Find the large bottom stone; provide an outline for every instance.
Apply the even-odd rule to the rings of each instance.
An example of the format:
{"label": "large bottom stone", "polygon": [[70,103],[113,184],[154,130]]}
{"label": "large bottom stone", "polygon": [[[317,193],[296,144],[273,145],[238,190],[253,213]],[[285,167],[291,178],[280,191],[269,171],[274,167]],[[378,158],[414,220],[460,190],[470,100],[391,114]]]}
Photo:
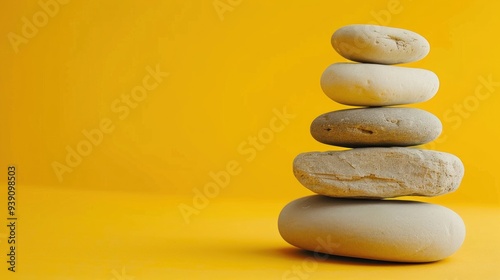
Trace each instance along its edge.
{"label": "large bottom stone", "polygon": [[430,262],[443,259],[451,255],[461,247],[465,237],[465,226],[459,215],[446,207],[422,202],[395,200],[358,200],[333,198],[316,195],[298,199],[288,204],[282,211],[279,217],[278,224],[279,231],[284,240],[297,247],[308,250],[335,255],[378,260],[400,262]]}

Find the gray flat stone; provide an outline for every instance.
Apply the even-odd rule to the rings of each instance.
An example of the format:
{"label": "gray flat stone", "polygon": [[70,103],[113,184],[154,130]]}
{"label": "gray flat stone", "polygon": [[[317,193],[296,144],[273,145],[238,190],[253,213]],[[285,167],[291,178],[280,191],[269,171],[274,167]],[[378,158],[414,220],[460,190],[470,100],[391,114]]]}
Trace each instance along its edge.
{"label": "gray flat stone", "polygon": [[347,147],[367,147],[410,146],[419,145],[427,143],[437,138],[440,134],[442,130],[442,125],[439,119],[431,113],[420,109],[412,108],[391,108],[384,107],[380,108],[369,108],[342,110],[327,113],[318,117],[312,122],[310,130],[313,138],[322,143],[332,145]]}

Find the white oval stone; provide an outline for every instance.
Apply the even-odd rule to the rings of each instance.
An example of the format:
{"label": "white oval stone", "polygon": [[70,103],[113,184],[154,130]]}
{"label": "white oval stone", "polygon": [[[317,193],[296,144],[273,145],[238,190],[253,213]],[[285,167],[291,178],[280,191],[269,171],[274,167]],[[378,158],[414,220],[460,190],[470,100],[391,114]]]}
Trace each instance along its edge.
{"label": "white oval stone", "polygon": [[430,46],[427,40],[419,34],[408,30],[374,25],[349,25],[339,29],[332,35],[331,42],[334,49],[344,58],[359,62],[364,62],[384,64],[394,64],[412,62],[417,61],[425,57],[430,52]]}
{"label": "white oval stone", "polygon": [[464,166],[459,158],[451,154],[437,151],[398,147],[385,148],[377,147],[357,148],[343,151],[313,152],[298,154],[293,163],[293,171],[295,176],[303,186],[318,194],[335,197],[368,198],[385,198],[414,195],[425,196],[437,196],[455,191],[459,186],[464,174]]}
{"label": "white oval stone", "polygon": [[430,262],[443,259],[451,255],[461,247],[465,237],[465,226],[460,216],[448,208],[438,205],[413,201],[391,200],[356,200],[331,198],[317,195],[298,199],[290,203],[281,211],[278,221],[279,232],[285,241],[297,247],[312,251],[342,256],[397,262]]}
{"label": "white oval stone", "polygon": [[426,101],[432,98],[438,90],[439,86],[439,80],[436,74],[431,71],[422,69],[373,64],[347,63],[336,63],[329,66],[322,75],[320,83],[323,90],[326,95],[333,100],[341,104],[357,106],[384,106],[416,103]]}

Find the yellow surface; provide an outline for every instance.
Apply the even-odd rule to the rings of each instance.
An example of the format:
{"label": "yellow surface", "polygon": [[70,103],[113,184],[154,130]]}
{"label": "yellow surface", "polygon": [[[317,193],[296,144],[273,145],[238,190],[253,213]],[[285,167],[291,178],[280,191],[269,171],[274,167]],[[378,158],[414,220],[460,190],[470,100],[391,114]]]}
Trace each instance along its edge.
{"label": "yellow surface", "polygon": [[498,279],[499,273],[500,244],[498,238],[500,210],[496,208],[472,206],[448,206],[462,216],[467,226],[467,238],[462,248],[450,258],[439,262],[427,264],[399,264],[343,258],[330,256],[325,260],[315,259],[313,254],[308,254],[285,243],[278,234],[276,218],[280,210],[287,202],[283,200],[253,199],[216,199],[190,224],[186,226],[178,213],[177,206],[184,199],[172,197],[142,194],[38,188],[21,190],[19,230],[19,271],[14,276],[3,271],[1,275],[10,276],[3,279],[172,279],[380,279]]}
{"label": "yellow surface", "polygon": [[[500,37],[495,34],[500,25],[499,1],[364,0],[360,1],[259,1],[233,0],[119,1],[33,0],[8,2],[1,8],[0,43],[0,111],[5,118],[0,123],[0,174],[7,177],[7,166],[17,167],[17,273],[7,272],[8,227],[0,227],[0,279],[127,279],[122,273],[138,279],[256,279],[294,278],[286,273],[305,262],[309,279],[423,278],[434,279],[500,279],[498,228],[500,202],[499,99],[500,85]],[[453,194],[426,200],[446,205],[462,215],[469,231],[463,248],[451,258],[431,265],[400,265],[335,258],[323,262],[307,263],[310,256],[293,249],[280,238],[275,225],[279,210],[290,200],[311,194],[292,177],[291,162],[299,152],[334,149],[314,141],[309,134],[309,124],[319,114],[348,107],[330,101],[321,91],[318,78],[329,64],[345,60],[335,53],[329,43],[333,30],[350,23],[374,23],[410,29],[428,38],[432,51],[426,59],[407,66],[430,69],[440,77],[441,86],[437,96],[427,103],[411,105],[432,112],[443,121],[444,131],[440,138],[424,147],[449,152],[462,158],[467,172],[459,190]],[[0,219],[7,224],[7,179],[0,188]]]}

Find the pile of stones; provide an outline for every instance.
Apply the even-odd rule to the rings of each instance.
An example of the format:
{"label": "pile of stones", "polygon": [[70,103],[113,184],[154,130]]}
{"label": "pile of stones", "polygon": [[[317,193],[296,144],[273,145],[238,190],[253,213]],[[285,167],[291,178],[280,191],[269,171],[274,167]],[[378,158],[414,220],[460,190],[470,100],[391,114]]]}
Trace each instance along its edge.
{"label": "pile of stones", "polygon": [[465,226],[459,215],[445,207],[429,203],[394,198],[404,196],[439,196],[455,191],[459,186],[464,174],[464,166],[459,158],[451,154],[413,147],[435,140],[442,132],[442,124],[436,116],[421,109],[405,107],[388,107],[422,102],[431,99],[439,89],[439,78],[429,70],[396,66],[394,64],[414,62],[425,57],[430,49],[428,41],[420,35],[409,30],[371,25],[349,25],[339,29],[332,35],[332,45],[340,55],[355,63],[335,63],[326,69],[321,78],[321,86],[325,94],[333,100],[344,105],[363,107],[330,112],[319,116],[311,123],[311,133],[314,139],[325,144],[349,148],[341,151],[311,152],[301,154],[296,157],[293,164],[294,175],[303,186],[318,194],[293,201],[284,208],[279,217],[278,225],[281,236],[290,244],[308,250],[342,256],[400,262],[427,262],[440,260],[451,255],[459,249],[465,239]]}

